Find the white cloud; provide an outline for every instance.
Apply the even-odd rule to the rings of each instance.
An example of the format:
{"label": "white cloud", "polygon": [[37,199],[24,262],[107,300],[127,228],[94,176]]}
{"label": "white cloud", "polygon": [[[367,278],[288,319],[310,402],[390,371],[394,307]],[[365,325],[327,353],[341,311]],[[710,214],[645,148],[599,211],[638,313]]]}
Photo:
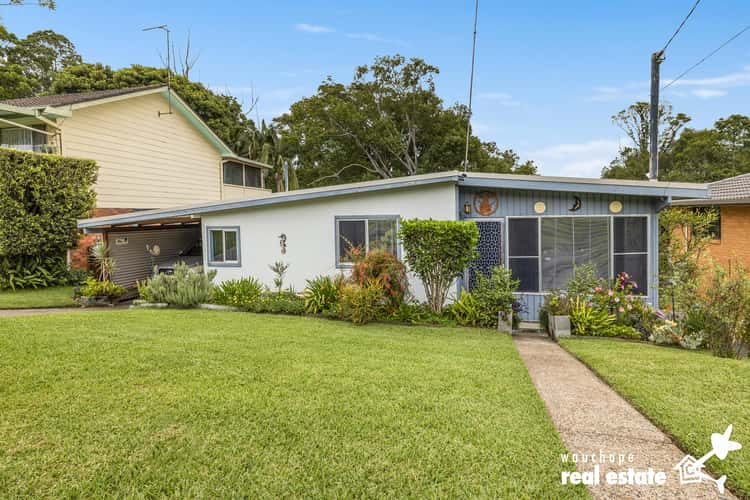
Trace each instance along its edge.
{"label": "white cloud", "polygon": [[405,45],[405,43],[401,40],[385,38],[380,35],[374,33],[364,32],[353,32],[348,34],[347,32],[346,37],[356,40],[360,40],[378,43],[385,43]]}
{"label": "white cloud", "polygon": [[599,177],[603,167],[609,164],[616,156],[620,147],[620,141],[611,139],[599,139],[581,143],[565,143],[554,145],[528,152],[525,157],[535,161],[543,175],[554,175],[578,177]]}
{"label": "white cloud", "polygon": [[[682,79],[675,82],[672,86],[697,86],[704,87],[708,86],[717,87],[734,87],[750,85],[750,66],[746,66],[740,71],[718,76],[698,79]],[[664,80],[668,83],[671,79]]]}
{"label": "white cloud", "polygon": [[707,89],[696,89],[691,91],[691,94],[702,99],[707,99],[726,96],[729,93],[725,90]]}
{"label": "white cloud", "polygon": [[512,95],[508,93],[504,92],[485,92],[477,95],[477,99],[495,102],[502,106],[511,107],[515,107],[520,106],[520,102],[514,99]]}
{"label": "white cloud", "polygon": [[299,23],[295,25],[295,29],[302,32],[318,34],[329,33],[336,31],[331,28],[326,26],[304,23]]}

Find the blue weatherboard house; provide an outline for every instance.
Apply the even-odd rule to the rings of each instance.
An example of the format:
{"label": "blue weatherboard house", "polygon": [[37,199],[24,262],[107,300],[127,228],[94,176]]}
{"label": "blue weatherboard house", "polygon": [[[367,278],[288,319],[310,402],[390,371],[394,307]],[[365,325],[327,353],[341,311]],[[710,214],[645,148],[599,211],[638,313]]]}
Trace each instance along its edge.
{"label": "blue weatherboard house", "polygon": [[[137,246],[112,245],[114,257],[130,262],[128,275],[118,278],[127,283],[149,276],[151,259],[141,246],[158,244],[166,232],[193,227],[196,243],[201,242],[204,268],[217,270],[216,282],[251,275],[268,284],[274,279],[267,265],[281,259],[289,264],[287,283],[302,291],[307,280],[317,275],[343,273],[351,264],[341,249],[351,242],[366,249],[384,245],[399,256],[402,251],[399,242],[388,236],[396,233],[400,218],[425,218],[476,221],[480,232],[479,259],[456,286],[472,288],[476,272],[487,272],[493,265],[507,266],[520,281],[519,300],[525,305],[524,320],[536,321],[546,292],[566,287],[575,266],[591,263],[600,277],[610,279],[625,271],[637,282],[637,290],[650,303],[658,306],[658,212],[675,200],[707,197],[707,187],[701,184],[530,176],[449,171],[415,176],[269,194],[260,198],[215,202],[78,221],[79,227],[90,233],[100,233],[111,242],[136,241]],[[417,299],[425,296],[417,277],[410,276],[410,286]]]}

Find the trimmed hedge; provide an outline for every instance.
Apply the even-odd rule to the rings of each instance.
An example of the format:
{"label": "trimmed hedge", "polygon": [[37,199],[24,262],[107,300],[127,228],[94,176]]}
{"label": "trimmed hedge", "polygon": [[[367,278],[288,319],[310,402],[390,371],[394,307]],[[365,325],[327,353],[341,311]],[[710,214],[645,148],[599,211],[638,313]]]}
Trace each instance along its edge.
{"label": "trimmed hedge", "polygon": [[66,251],[76,245],[79,237],[76,220],[89,214],[95,205],[95,195],[93,187],[97,174],[97,165],[91,160],[68,158],[55,155],[32,153],[10,149],[0,148],[0,259],[7,259],[6,268],[15,268],[17,263],[34,262],[38,259],[64,257]]}

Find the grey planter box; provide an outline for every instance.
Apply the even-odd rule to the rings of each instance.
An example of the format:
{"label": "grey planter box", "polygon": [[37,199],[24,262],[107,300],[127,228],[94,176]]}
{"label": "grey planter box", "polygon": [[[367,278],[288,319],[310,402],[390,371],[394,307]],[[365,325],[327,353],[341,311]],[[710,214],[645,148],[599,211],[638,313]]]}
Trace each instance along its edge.
{"label": "grey planter box", "polygon": [[512,333],[512,312],[508,312],[504,315],[502,312],[498,312],[498,325],[497,330],[504,333]]}
{"label": "grey planter box", "polygon": [[565,315],[561,316],[551,315],[549,318],[549,325],[552,334],[554,338],[567,337],[571,336],[571,329],[569,316]]}

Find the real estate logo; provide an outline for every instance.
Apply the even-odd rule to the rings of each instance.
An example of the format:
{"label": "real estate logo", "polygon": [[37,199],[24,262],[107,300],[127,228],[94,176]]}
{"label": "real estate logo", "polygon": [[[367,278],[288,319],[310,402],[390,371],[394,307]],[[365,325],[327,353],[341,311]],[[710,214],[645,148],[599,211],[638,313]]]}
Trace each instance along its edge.
{"label": "real estate logo", "polygon": [[724,494],[725,487],[724,486],[727,476],[723,475],[717,480],[703,472],[705,462],[714,456],[720,460],[724,460],[728,456],[729,452],[738,450],[742,447],[740,443],[729,440],[734,426],[730,424],[723,434],[713,433],[711,437],[712,450],[707,453],[698,460],[691,455],[687,455],[673,468],[679,471],[680,483],[683,484],[699,483],[705,481],[714,483],[719,491],[720,494]]}

